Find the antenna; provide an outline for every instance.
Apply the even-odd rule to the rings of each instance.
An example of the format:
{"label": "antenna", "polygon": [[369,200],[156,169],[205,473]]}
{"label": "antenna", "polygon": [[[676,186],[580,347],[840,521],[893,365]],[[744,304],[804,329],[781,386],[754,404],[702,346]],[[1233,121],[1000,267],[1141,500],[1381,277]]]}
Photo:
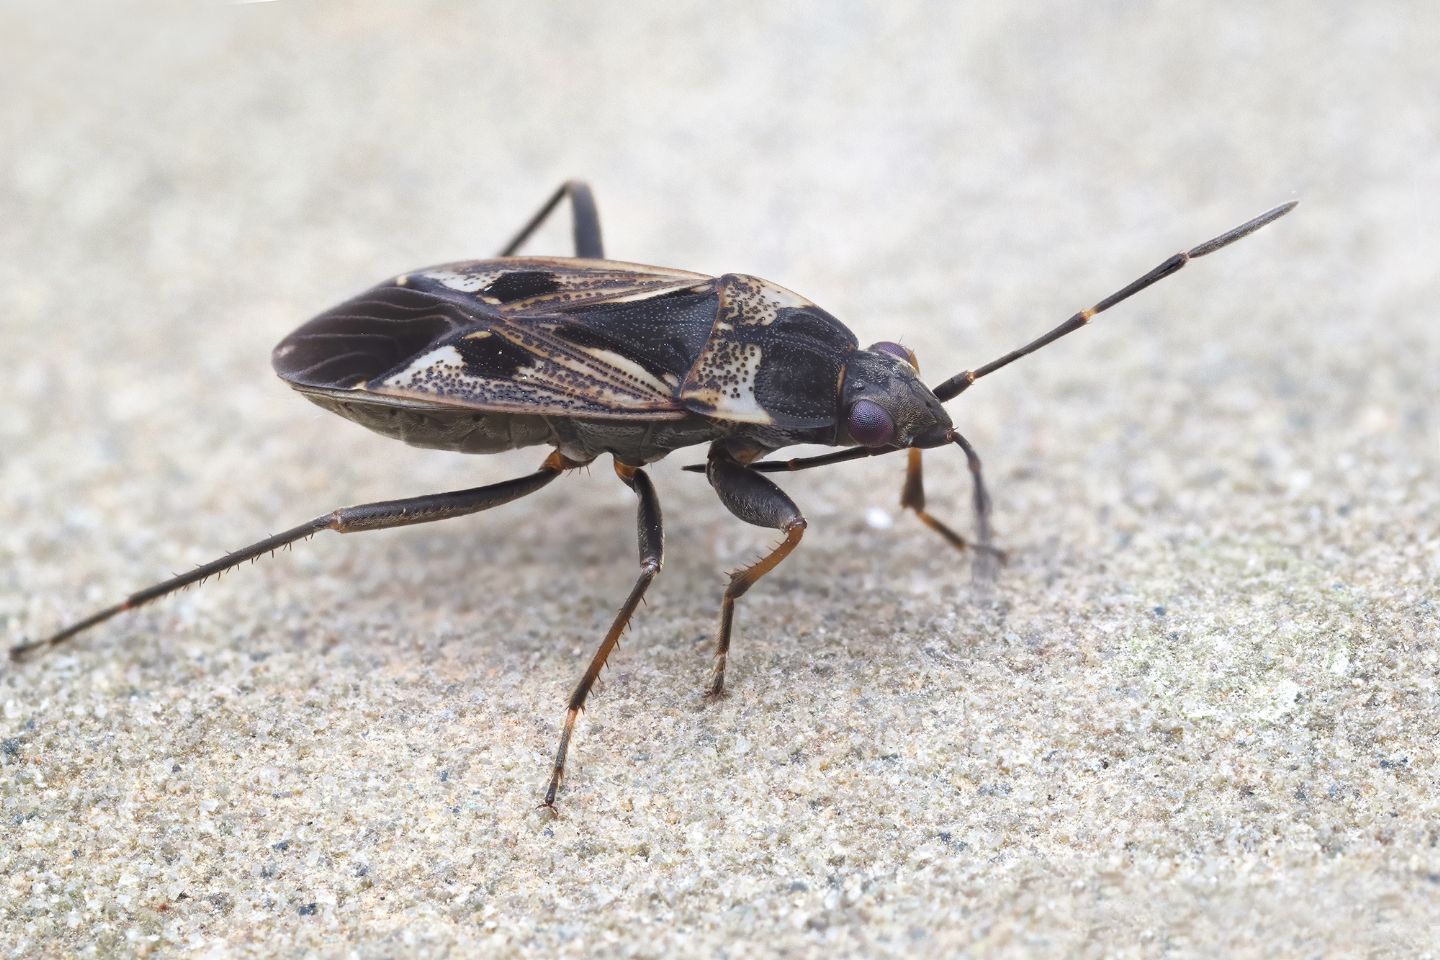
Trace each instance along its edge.
{"label": "antenna", "polygon": [[1299,201],[1292,201],[1276,207],[1228,231],[1185,252],[1175,254],[1146,274],[1087,309],[1080,311],[1052,330],[1035,340],[979,368],[963,372],[939,384],[932,392],[940,401],[946,402],[963,392],[977,380],[1011,363],[1088,324],[1094,316],[1127,299],[1136,293],[1183,268],[1189,261],[1210,254],[1247,236],[1291,211]]}

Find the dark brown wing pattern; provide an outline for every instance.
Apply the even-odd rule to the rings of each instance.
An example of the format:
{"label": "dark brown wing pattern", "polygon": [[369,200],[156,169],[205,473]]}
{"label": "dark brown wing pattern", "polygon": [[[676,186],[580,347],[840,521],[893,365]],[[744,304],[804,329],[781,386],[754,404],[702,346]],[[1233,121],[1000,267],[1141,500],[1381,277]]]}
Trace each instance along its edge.
{"label": "dark brown wing pattern", "polygon": [[428,280],[503,311],[506,316],[517,318],[551,315],[562,311],[569,312],[601,304],[616,304],[652,298],[710,283],[714,278],[691,272],[616,261],[534,257],[471,261],[431,268],[397,278],[397,282],[414,283]]}
{"label": "dark brown wing pattern", "polygon": [[304,393],[342,394],[355,401],[369,394],[376,401],[562,416],[680,419],[688,413],[676,398],[678,387],[709,333],[715,309],[713,281],[703,275],[603,261],[550,258],[512,258],[450,264],[402,275],[320,315],[283,340],[272,357],[277,373]]}

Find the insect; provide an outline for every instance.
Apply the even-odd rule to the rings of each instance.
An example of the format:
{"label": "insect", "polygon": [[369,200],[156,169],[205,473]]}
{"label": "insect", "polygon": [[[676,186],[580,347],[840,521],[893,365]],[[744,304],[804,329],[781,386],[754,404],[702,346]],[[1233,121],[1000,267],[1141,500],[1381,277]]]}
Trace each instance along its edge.
{"label": "insect", "polygon": [[[457,262],[400,274],[309,321],[278,343],[271,360],[278,375],[310,401],[381,434],[423,447],[479,454],[539,445],[552,449],[535,472],[505,482],[449,492],[342,508],[138,592],[49,636],[11,648],[13,659],[63,642],[105,620],[325,530],[348,533],[431,522],[483,511],[535,493],[563,474],[608,453],[618,476],[638,497],[639,576],[570,697],[543,805],[553,809],[575,723],[595,680],[663,563],[661,507],[645,466],[680,448],[710,444],[702,469],[722,504],[740,520],[779,531],[784,539],[762,558],[733,572],[723,594],[707,696],[723,695],[736,601],[797,548],[807,527],[802,511],[765,473],[805,469],[904,450],[909,459],[900,503],[954,546],[992,562],[1002,556],[993,545],[980,459],[942,407],[981,378],[1085,325],[1096,315],[1185,266],[1269,224],[1296,206],[1288,202],[1167,261],[1019,349],[928,388],[920,379],[917,358],[908,348],[887,340],[862,349],[849,329],[811,301],[774,283],[737,273],[715,277],[679,270],[606,260],[593,193],[582,181],[564,183],[494,259]],[[926,510],[921,451],[953,444],[968,458],[977,535],[972,544]],[[515,254],[540,225],[568,199],[576,257],[522,257]],[[800,442],[840,447],[830,454],[792,460],[765,460],[771,452]]]}

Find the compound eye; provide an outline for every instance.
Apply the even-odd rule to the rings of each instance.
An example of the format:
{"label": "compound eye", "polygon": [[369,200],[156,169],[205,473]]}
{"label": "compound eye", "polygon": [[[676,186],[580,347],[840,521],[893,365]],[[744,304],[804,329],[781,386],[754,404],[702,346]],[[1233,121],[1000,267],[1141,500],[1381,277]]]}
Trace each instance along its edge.
{"label": "compound eye", "polygon": [[890,354],[904,361],[912,367],[918,370],[918,364],[914,353],[906,347],[898,343],[886,341],[874,343],[868,350]]}
{"label": "compound eye", "polygon": [[847,424],[851,436],[860,444],[867,447],[882,447],[888,445],[894,439],[895,427],[893,419],[887,411],[878,404],[867,399],[860,399],[850,409]]}

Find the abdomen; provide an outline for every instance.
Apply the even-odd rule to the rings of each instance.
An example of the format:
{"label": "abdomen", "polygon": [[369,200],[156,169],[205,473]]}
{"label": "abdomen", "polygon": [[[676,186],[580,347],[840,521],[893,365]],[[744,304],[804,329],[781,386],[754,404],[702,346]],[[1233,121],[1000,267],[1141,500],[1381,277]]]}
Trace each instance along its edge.
{"label": "abdomen", "polygon": [[540,444],[558,444],[560,440],[545,417],[461,408],[424,408],[366,401],[359,396],[354,398],[329,394],[300,391],[310,400],[324,409],[353,421],[379,434],[419,447],[466,453],[493,453]]}

